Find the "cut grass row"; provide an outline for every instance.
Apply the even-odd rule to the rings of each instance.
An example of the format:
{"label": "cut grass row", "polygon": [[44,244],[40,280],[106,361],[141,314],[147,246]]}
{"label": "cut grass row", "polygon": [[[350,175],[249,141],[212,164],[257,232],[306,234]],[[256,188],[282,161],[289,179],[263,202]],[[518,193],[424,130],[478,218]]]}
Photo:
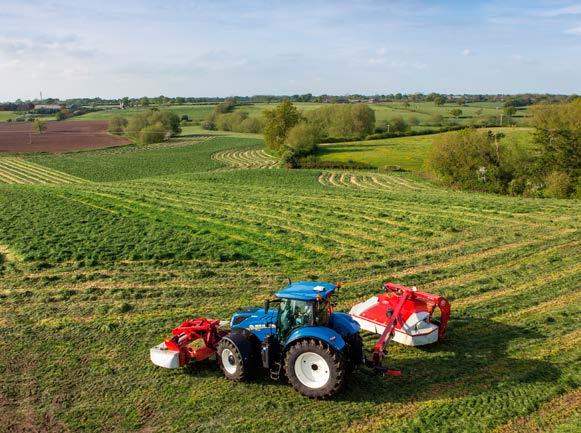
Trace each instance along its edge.
{"label": "cut grass row", "polygon": [[[336,173],[334,180],[344,178],[340,188],[329,183],[331,173],[309,170],[214,170],[223,165],[211,157],[230,147],[243,155],[252,144],[244,141],[217,145],[213,139],[200,145],[198,160],[185,170],[179,161],[184,155],[174,148],[153,159],[167,166],[163,170],[135,169],[124,183],[116,172],[99,177],[105,182],[43,187],[0,185],[0,243],[23,260],[6,260],[0,272],[0,341],[8,343],[0,354],[0,422],[9,430],[18,423],[46,431],[293,431],[319,432],[348,431],[416,432],[501,430],[534,416],[551,401],[565,402],[554,421],[562,426],[572,422],[567,397],[578,388],[578,335],[580,258],[578,203],[570,201],[521,199],[445,191],[407,175],[379,175],[387,188],[372,188],[374,173]],[[215,366],[198,365],[191,374],[157,369],[149,364],[146,351],[184,318],[201,315],[225,319],[240,306],[257,305],[285,282],[286,277],[345,282],[337,300],[341,310],[379,291],[381,280],[392,279],[450,297],[454,311],[446,339],[440,345],[423,349],[391,346],[389,356],[390,366],[404,370],[401,378],[379,378],[356,371],[345,391],[332,401],[312,401],[299,396],[289,387],[260,378],[246,385],[225,381]],[[88,162],[72,159],[59,162],[64,172],[95,179],[90,162],[94,152],[87,152]],[[129,155],[122,153],[99,152],[110,168],[121,170]],[[370,348],[377,336],[364,334],[365,347]],[[132,151],[137,166],[145,151]],[[49,156],[37,161],[57,164]]]}

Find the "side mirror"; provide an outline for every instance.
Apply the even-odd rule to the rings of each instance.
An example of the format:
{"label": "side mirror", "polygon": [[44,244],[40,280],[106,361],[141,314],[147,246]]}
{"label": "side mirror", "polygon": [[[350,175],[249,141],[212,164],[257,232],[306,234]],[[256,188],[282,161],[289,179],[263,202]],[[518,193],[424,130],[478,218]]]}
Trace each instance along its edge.
{"label": "side mirror", "polygon": [[269,310],[270,304],[270,300],[268,299],[267,298],[264,302],[264,308],[266,314]]}

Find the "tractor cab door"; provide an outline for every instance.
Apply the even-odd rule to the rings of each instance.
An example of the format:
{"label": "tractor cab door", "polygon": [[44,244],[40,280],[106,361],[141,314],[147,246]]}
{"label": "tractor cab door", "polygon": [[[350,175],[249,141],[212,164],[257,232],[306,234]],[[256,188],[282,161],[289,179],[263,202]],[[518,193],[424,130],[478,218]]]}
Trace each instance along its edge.
{"label": "tractor cab door", "polygon": [[277,329],[279,333],[280,339],[282,342],[295,329],[304,326],[312,326],[314,323],[313,302],[293,299],[283,299],[280,304],[277,320]]}

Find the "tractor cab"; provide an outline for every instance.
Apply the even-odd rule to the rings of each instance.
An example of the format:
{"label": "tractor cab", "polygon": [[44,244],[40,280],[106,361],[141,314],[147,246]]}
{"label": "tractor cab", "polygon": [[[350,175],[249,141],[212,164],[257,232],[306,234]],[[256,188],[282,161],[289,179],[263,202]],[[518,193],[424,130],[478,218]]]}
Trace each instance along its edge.
{"label": "tractor cab", "polygon": [[291,332],[295,329],[306,326],[320,326],[327,327],[332,313],[332,307],[330,299],[336,288],[335,284],[312,282],[298,282],[289,284],[289,285],[275,294],[276,298],[279,303],[276,326],[280,339],[285,340]]}

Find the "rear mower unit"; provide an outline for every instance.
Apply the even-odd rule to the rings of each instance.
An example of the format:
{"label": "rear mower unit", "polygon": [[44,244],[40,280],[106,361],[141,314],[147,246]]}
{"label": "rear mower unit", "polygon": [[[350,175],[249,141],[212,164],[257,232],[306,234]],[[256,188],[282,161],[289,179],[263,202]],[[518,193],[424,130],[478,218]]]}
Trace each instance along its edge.
{"label": "rear mower unit", "polygon": [[[203,318],[186,321],[172,331],[172,337],[149,350],[152,363],[165,368],[177,368],[215,356],[226,378],[236,381],[244,381],[261,369],[267,371],[274,380],[286,378],[298,392],[308,397],[319,398],[330,397],[342,387],[348,374],[363,363],[383,374],[400,375],[397,371],[389,370],[381,363],[391,340],[407,345],[417,346],[434,343],[443,338],[450,313],[450,305],[445,298],[391,283],[384,283],[385,292],[354,306],[349,313],[335,312],[330,299],[340,285],[321,282],[295,282],[288,285],[275,294],[275,299],[266,300],[263,308],[250,308],[237,311],[228,322]],[[367,360],[364,356],[360,328],[381,335],[374,347],[372,358]],[[439,322],[434,318],[437,308],[440,312]]]}

